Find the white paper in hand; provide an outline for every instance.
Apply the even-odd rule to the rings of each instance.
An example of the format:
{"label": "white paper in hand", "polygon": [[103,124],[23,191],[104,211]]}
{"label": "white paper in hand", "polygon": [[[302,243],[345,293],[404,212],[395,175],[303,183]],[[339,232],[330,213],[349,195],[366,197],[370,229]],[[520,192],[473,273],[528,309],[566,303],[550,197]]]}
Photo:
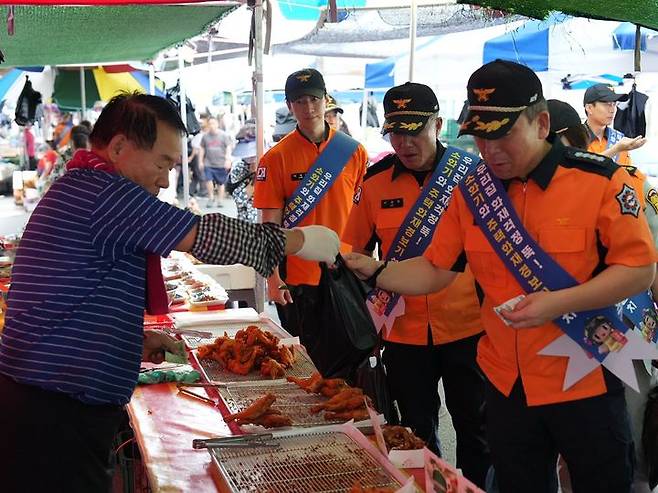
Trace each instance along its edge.
{"label": "white paper in hand", "polygon": [[506,319],[502,314],[502,310],[513,311],[515,307],[521,300],[525,298],[525,295],[520,295],[513,298],[493,308],[496,313],[506,325],[510,326],[512,322]]}

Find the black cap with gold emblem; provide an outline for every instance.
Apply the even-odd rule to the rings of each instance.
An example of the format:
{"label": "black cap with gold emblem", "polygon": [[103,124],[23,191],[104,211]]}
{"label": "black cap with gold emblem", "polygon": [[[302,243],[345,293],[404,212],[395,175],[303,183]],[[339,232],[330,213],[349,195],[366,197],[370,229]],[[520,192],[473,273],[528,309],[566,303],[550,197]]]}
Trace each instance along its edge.
{"label": "black cap with gold emblem", "polygon": [[439,111],[439,105],[436,96],[430,87],[418,83],[406,82],[405,84],[389,89],[384,97],[383,103],[385,115],[385,119],[382,130],[382,135],[390,132],[416,135],[423,129],[425,124],[431,116]]}
{"label": "black cap with gold emblem", "polygon": [[507,134],[520,115],[526,108],[544,100],[541,82],[535,73],[529,67],[512,62],[501,60],[495,60],[484,65],[474,72],[469,79],[467,87],[468,96],[468,113],[460,128],[459,135],[469,134],[474,136],[492,140],[500,138]]}
{"label": "black cap with gold emblem", "polygon": [[293,101],[305,95],[308,95],[320,98],[324,97],[326,93],[325,83],[322,74],[318,71],[311,68],[307,68],[295,72],[289,75],[286,81],[285,88],[285,96],[288,101]]}

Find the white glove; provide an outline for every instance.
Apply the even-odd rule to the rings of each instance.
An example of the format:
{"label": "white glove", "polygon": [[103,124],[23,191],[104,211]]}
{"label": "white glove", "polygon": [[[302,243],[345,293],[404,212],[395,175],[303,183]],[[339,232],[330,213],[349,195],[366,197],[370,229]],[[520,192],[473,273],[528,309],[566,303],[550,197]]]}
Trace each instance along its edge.
{"label": "white glove", "polygon": [[323,226],[316,225],[294,228],[301,231],[304,237],[304,242],[302,247],[295,255],[306,260],[324,262],[329,264],[333,264],[339,252],[340,246],[340,241],[337,234],[332,230]]}

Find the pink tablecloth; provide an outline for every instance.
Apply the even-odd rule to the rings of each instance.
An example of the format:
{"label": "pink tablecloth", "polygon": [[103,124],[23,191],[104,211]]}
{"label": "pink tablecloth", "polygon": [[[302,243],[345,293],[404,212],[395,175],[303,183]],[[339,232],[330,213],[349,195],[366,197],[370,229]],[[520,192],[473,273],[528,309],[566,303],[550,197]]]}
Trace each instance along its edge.
{"label": "pink tablecloth", "polygon": [[[159,384],[155,385],[137,387],[127,408],[146,468],[152,492],[175,492],[216,493],[218,489],[211,476],[211,461],[207,450],[192,450],[192,438],[206,438],[214,436],[230,435],[231,432],[223,420],[219,410],[211,405],[177,392],[175,384]],[[198,393],[204,395],[203,389],[192,389]]]}

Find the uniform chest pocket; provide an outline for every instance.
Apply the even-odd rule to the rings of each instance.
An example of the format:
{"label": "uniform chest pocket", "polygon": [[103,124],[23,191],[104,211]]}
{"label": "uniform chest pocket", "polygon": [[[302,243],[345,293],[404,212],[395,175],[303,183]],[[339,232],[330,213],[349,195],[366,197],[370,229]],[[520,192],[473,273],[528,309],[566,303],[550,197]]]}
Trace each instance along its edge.
{"label": "uniform chest pocket", "polygon": [[582,228],[551,228],[549,229],[540,229],[538,237],[538,241],[543,250],[550,253],[561,254],[574,254],[583,253],[586,248],[587,240],[586,229]]}
{"label": "uniform chest pocket", "polygon": [[468,261],[475,276],[478,282],[484,285],[499,287],[504,287],[507,283],[507,270],[502,262],[485,236],[477,226],[471,226],[465,231],[464,246]]}
{"label": "uniform chest pocket", "polygon": [[377,235],[381,240],[385,250],[387,251],[391,246],[406,216],[403,209],[380,209],[377,214],[375,222]]}
{"label": "uniform chest pocket", "polygon": [[538,240],[540,247],[565,269],[575,274],[587,266],[587,230],[584,228],[551,228],[549,229],[540,229],[538,236]]}

